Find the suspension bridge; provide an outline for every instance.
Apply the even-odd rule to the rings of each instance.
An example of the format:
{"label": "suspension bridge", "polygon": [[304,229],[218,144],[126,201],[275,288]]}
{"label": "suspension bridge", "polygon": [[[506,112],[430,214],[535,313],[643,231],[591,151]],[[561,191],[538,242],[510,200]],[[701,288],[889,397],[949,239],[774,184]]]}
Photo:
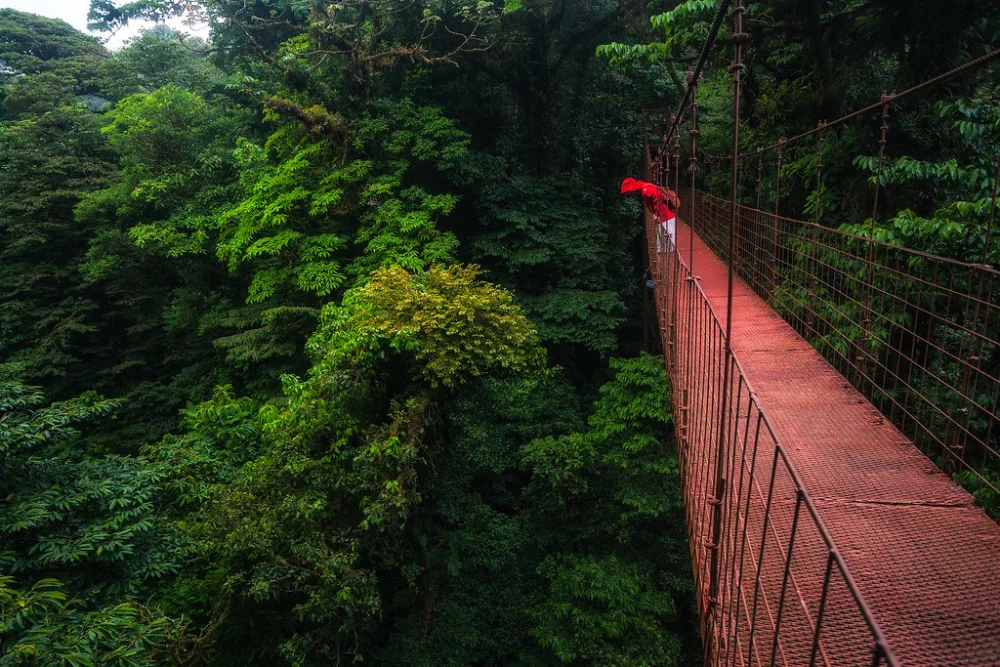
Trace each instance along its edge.
{"label": "suspension bridge", "polygon": [[[971,665],[1000,666],[1000,527],[958,480],[988,493],[1000,493],[986,470],[1000,461],[1000,271],[985,262],[962,262],[875,239],[891,108],[902,99],[1000,58],[997,51],[901,93],[882,96],[871,105],[792,138],[743,152],[738,125],[743,52],[748,37],[742,30],[742,2],[733,5],[733,113],[731,154],[701,161],[728,166],[729,194],[710,192],[698,151],[697,89],[700,75],[731,3],[723,0],[677,112],[664,117],[643,153],[644,178],[680,193],[682,202],[674,247],[651,212],[646,213],[646,235],[655,329],[671,382],[680,467],[706,665]],[[872,118],[877,125],[878,152],[869,235],[824,226],[817,201],[813,221],[781,214],[782,157],[803,141],[816,150],[815,199],[820,199],[824,138],[837,126]],[[774,163],[773,205],[764,211],[761,190],[765,156]],[[689,185],[681,182],[680,127],[690,126]],[[987,251],[996,214],[997,176],[985,231]]]}

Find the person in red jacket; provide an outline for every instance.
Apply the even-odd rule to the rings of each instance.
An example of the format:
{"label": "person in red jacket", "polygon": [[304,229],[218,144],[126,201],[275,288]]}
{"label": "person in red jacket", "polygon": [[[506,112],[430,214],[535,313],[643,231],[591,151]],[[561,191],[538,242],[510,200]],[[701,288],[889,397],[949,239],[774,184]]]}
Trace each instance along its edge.
{"label": "person in red jacket", "polygon": [[675,192],[651,183],[630,178],[626,178],[622,183],[621,190],[623,194],[639,191],[642,196],[647,208],[655,216],[657,223],[657,252],[670,251],[675,250],[676,228],[676,212],[679,207],[679,200]]}

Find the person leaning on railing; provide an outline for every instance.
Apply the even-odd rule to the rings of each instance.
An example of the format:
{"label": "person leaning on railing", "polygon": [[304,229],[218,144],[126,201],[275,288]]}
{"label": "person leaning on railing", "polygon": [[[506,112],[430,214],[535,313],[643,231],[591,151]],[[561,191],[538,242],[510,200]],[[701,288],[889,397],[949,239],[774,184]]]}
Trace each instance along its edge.
{"label": "person leaning on railing", "polygon": [[642,196],[646,207],[653,215],[657,223],[657,252],[672,252],[676,247],[676,213],[679,208],[679,199],[676,193],[668,189],[655,184],[626,177],[622,183],[620,191],[624,194],[638,191]]}

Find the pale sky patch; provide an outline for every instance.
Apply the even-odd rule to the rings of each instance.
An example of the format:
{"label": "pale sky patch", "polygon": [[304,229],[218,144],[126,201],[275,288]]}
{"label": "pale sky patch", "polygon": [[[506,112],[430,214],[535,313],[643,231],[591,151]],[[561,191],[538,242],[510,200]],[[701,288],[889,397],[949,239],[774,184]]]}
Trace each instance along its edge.
{"label": "pale sky patch", "polygon": [[[87,18],[91,0],[0,0],[0,8],[8,8],[63,20],[80,30],[102,40],[108,37],[107,33],[87,33]],[[126,40],[137,35],[141,29],[153,26],[151,22],[131,22],[128,26],[119,31],[104,45],[111,50],[120,49]],[[182,32],[207,38],[209,33],[207,25],[191,27],[183,24],[179,17],[166,22],[168,25]]]}

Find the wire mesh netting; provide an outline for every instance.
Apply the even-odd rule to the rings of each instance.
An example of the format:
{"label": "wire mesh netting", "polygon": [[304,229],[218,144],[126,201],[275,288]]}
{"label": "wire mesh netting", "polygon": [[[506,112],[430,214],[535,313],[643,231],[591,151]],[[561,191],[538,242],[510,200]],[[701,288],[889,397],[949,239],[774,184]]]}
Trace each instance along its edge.
{"label": "wire mesh netting", "polygon": [[[987,472],[998,463],[997,401],[1000,391],[996,336],[1000,331],[999,272],[988,266],[964,263],[881,242],[741,205],[737,207],[738,219],[734,265],[738,275],[805,338],[915,444],[948,473],[952,473],[969,488],[1000,493],[997,480]],[[698,192],[694,203],[701,237],[719,254],[727,247],[731,212],[728,201]]]}

